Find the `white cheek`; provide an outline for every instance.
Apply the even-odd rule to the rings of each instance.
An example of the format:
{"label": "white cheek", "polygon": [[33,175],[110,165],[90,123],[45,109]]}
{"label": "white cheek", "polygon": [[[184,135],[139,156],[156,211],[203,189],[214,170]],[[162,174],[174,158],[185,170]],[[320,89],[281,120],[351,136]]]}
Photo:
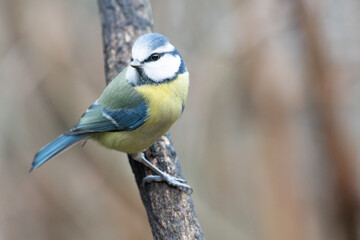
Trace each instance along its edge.
{"label": "white cheek", "polygon": [[181,58],[177,55],[175,56],[170,54],[166,54],[157,61],[151,62],[149,62],[144,65],[144,69],[145,73],[148,77],[154,81],[159,82],[166,79],[174,77],[175,73],[177,72],[179,68],[181,63]]}
{"label": "white cheek", "polygon": [[133,67],[128,67],[126,74],[126,80],[130,83],[136,85],[138,78],[139,78],[138,73]]}

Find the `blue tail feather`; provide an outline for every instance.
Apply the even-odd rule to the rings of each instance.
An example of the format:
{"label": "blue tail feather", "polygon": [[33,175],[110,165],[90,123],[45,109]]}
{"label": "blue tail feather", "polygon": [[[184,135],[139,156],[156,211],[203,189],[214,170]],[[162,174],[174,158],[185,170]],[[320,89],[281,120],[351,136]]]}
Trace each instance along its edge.
{"label": "blue tail feather", "polygon": [[35,156],[32,165],[32,169],[31,167],[30,172],[37,168],[54,156],[58,154],[67,148],[71,146],[88,136],[88,134],[80,134],[78,135],[70,135],[72,136],[65,135],[61,135],[57,138],[39,150]]}

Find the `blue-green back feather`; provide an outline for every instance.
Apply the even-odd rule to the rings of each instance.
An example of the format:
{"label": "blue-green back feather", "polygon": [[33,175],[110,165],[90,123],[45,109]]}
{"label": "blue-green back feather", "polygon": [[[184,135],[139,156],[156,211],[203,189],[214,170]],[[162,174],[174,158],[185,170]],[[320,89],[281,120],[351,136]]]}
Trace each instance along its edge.
{"label": "blue-green back feather", "polygon": [[125,73],[127,69],[125,69],[107,86],[98,100],[90,106],[88,110],[83,115],[78,123],[65,134],[68,135],[72,135],[82,133],[109,132],[114,131],[130,131],[135,129],[142,125],[148,118],[148,107],[144,99],[138,92],[134,90],[134,87],[127,82],[125,78]]}

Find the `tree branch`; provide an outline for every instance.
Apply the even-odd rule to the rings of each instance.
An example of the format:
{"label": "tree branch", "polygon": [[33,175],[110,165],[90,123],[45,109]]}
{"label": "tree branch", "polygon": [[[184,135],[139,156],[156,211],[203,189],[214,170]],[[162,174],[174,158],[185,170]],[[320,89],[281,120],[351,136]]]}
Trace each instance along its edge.
{"label": "tree branch", "polygon": [[[136,179],[140,194],[148,216],[154,239],[205,239],[194,209],[192,199],[190,195],[165,183],[152,183],[142,186],[142,179],[147,175],[152,174],[151,171],[141,164],[133,160],[129,155],[129,161]],[[102,31],[104,50],[104,56],[106,79],[107,84],[129,63],[131,51],[131,47],[138,36],[152,31],[153,27],[152,20],[151,7],[148,0],[99,0],[99,5],[102,24]],[[147,159],[163,171],[173,176],[179,177],[183,177],[179,161],[176,157],[176,153],[170,138],[169,133],[162,137],[145,152]]]}

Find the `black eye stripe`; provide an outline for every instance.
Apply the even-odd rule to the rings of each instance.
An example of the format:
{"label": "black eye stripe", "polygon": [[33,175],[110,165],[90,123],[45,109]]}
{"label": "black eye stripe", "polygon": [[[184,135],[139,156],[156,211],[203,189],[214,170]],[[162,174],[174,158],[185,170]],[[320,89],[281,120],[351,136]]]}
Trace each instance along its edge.
{"label": "black eye stripe", "polygon": [[[168,52],[164,52],[162,53],[155,53],[151,54],[148,58],[143,61],[144,63],[149,62],[157,61],[158,60]],[[154,55],[159,56],[155,59],[153,59]]]}
{"label": "black eye stripe", "polygon": [[141,63],[153,62],[154,60],[151,59],[153,58],[151,58],[153,54],[158,54],[159,56],[160,57],[156,60],[155,61],[156,61],[166,54],[170,54],[176,56],[174,55],[178,55],[178,53],[175,49],[174,51],[165,52],[161,53],[155,53],[151,54],[148,58],[142,61]]}

